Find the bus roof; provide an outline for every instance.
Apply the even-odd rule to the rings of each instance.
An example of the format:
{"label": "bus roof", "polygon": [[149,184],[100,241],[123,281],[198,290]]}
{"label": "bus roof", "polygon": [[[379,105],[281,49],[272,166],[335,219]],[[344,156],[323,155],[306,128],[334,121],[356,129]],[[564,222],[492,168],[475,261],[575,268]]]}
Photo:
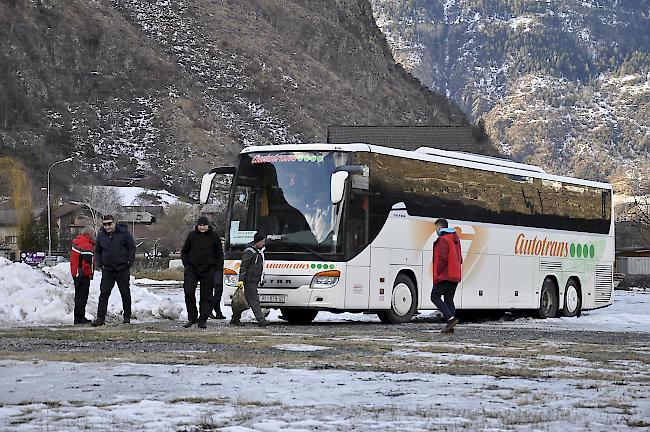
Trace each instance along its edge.
{"label": "bus roof", "polygon": [[253,146],[249,146],[242,149],[241,154],[264,152],[289,151],[333,151],[356,152],[371,152],[440,163],[450,165],[463,166],[476,169],[537,178],[600,188],[612,190],[611,184],[607,183],[550,174],[545,172],[542,168],[532,165],[520,163],[506,159],[489,156],[424,147],[421,147],[414,151],[405,150],[362,143],[341,144],[323,143],[312,143],[308,144],[288,144]]}

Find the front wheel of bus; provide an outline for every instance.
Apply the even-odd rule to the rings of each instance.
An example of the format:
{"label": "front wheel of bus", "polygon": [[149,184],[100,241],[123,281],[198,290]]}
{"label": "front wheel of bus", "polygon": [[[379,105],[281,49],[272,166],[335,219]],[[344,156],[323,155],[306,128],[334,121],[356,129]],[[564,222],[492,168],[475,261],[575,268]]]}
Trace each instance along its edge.
{"label": "front wheel of bus", "polygon": [[558,303],[559,303],[557,289],[554,283],[551,279],[548,278],[544,280],[540,296],[540,304],[538,310],[538,314],[539,318],[544,319],[550,317],[556,317],[559,308]]}
{"label": "front wheel of bus", "polygon": [[581,297],[580,292],[577,281],[571,277],[567,283],[565,290],[564,305],[561,312],[561,315],[567,317],[574,317],[579,315],[581,310]]}
{"label": "front wheel of bus", "polygon": [[395,281],[391,299],[391,310],[378,312],[377,314],[382,323],[396,324],[409,322],[415,313],[417,306],[417,296],[415,287],[411,279],[405,275],[399,274]]}
{"label": "front wheel of bus", "polygon": [[318,310],[310,309],[294,309],[282,308],[280,309],[282,316],[281,318],[292,324],[308,324],[312,322],[318,314]]}

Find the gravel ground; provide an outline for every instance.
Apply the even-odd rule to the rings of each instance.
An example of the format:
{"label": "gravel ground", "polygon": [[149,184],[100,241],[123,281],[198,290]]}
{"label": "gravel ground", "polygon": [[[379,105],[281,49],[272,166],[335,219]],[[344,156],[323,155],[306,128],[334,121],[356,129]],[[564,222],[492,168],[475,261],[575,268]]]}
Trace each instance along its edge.
{"label": "gravel ground", "polygon": [[[116,324],[98,328],[71,326],[17,328],[0,330],[0,358],[25,360],[98,361],[126,361],[138,363],[186,364],[221,364],[242,366],[362,370],[404,372],[440,370],[451,374],[486,374],[497,376],[548,377],[587,377],[595,379],[616,380],[623,376],[630,380],[645,382],[650,380],[650,333],[549,330],[514,328],[506,321],[460,324],[453,335],[440,335],[441,323],[418,322],[394,326],[364,322],[352,323],[327,322],[303,326],[297,326],[276,322],[265,328],[259,328],[251,323],[241,327],[230,326],[221,321],[210,321],[208,330],[183,329],[180,322],[162,321],[128,325]],[[635,364],[634,373],[627,372],[631,364]]]}

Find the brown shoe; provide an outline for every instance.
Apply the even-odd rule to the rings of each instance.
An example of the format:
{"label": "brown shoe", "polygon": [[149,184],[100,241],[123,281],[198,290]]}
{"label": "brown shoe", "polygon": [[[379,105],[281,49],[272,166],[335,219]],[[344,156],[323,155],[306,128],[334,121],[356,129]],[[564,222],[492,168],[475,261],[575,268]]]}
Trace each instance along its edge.
{"label": "brown shoe", "polygon": [[100,318],[96,319],[91,323],[92,328],[93,327],[97,327],[106,325],[105,324],[105,320],[103,319],[98,319]]}
{"label": "brown shoe", "polygon": [[459,320],[455,317],[451,317],[447,323],[445,327],[442,331],[442,333],[450,333],[452,332],[455,325],[458,324]]}
{"label": "brown shoe", "polygon": [[188,321],[187,323],[182,326],[185,328],[189,328],[193,326],[195,323],[196,325],[196,321]]}

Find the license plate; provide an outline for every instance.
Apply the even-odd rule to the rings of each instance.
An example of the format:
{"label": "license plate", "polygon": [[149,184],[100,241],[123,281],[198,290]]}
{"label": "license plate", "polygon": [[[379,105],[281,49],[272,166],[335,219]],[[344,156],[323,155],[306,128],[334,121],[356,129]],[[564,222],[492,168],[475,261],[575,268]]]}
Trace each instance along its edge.
{"label": "license plate", "polygon": [[285,303],[286,301],[286,295],[260,295],[260,303]]}

